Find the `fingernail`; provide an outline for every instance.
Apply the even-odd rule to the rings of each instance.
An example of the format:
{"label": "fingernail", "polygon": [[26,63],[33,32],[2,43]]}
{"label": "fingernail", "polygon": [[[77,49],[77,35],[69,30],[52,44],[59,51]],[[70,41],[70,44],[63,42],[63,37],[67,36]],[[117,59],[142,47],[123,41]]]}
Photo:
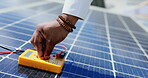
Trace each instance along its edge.
{"label": "fingernail", "polygon": [[36,55],[36,58],[41,58],[39,59],[44,60],[44,57],[39,57],[41,56]]}
{"label": "fingernail", "polygon": [[41,60],[44,60],[44,57],[40,57]]}
{"label": "fingernail", "polygon": [[46,56],[44,56],[44,60],[47,60],[51,57],[48,55]]}

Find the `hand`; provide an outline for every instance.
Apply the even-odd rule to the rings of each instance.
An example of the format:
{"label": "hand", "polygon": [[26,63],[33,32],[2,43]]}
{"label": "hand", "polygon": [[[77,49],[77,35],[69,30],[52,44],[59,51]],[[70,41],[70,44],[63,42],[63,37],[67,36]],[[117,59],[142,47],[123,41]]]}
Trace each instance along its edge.
{"label": "hand", "polygon": [[[34,33],[32,36],[31,40],[30,40],[33,46],[37,49],[38,54],[38,58],[39,57],[42,59],[49,59],[49,57],[55,45],[60,42],[64,40],[68,34],[69,32],[67,31],[61,26],[60,25],[56,20],[48,22],[47,22],[39,24],[38,24]],[[69,19],[73,20],[72,22],[74,25],[77,21],[79,19],[75,17],[70,15],[69,17],[67,16],[69,15],[63,14],[63,17],[66,18],[71,18]]]}

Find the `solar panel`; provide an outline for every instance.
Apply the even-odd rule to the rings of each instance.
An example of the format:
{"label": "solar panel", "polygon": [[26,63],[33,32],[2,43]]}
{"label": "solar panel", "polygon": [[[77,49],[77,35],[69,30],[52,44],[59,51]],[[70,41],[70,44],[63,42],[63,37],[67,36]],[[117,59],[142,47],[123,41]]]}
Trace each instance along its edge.
{"label": "solar panel", "polygon": [[[144,78],[148,77],[148,55],[147,57],[148,49],[148,37],[147,32],[142,29],[134,20],[127,16],[123,16],[99,10],[90,9],[87,18],[83,21],[79,20],[76,24],[77,28],[74,32],[69,34],[65,40],[58,44],[65,45],[69,49],[66,57],[66,61],[62,73],[58,74],[33,68],[18,65],[17,61],[18,57],[22,52],[13,53],[9,54],[0,54],[0,77],[7,78],[21,77],[38,78],[95,78]],[[55,19],[61,12],[63,4],[51,2],[51,3],[38,6],[31,8],[21,10],[17,10],[4,13],[0,13],[0,45],[12,49],[33,48],[29,40],[35,29],[36,25],[41,22],[49,21]],[[56,46],[52,52],[56,52],[62,49],[62,48]],[[7,50],[0,48],[0,51],[7,51]],[[35,1],[31,0],[29,1]]]}
{"label": "solar panel", "polygon": [[23,5],[28,5],[26,4],[37,2],[41,0],[25,0],[21,1],[17,0],[5,1],[7,0],[1,0],[0,7],[0,9],[3,9],[11,7],[15,7]]}

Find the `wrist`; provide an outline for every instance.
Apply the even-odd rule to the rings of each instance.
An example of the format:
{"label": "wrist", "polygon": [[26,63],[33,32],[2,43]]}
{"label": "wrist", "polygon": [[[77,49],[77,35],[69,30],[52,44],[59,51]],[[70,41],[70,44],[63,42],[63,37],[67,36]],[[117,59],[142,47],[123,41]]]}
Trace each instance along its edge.
{"label": "wrist", "polygon": [[75,25],[79,18],[72,15],[67,14],[64,13],[60,15],[66,20],[69,20],[73,26],[74,25]]}

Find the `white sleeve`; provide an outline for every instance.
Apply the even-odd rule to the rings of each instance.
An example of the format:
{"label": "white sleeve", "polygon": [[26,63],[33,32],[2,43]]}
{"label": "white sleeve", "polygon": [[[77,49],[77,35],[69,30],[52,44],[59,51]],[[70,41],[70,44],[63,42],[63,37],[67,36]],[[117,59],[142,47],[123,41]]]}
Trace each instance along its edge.
{"label": "white sleeve", "polygon": [[82,19],[86,19],[85,18],[87,15],[90,5],[93,0],[65,0],[65,1],[62,13],[64,13],[78,17]]}

